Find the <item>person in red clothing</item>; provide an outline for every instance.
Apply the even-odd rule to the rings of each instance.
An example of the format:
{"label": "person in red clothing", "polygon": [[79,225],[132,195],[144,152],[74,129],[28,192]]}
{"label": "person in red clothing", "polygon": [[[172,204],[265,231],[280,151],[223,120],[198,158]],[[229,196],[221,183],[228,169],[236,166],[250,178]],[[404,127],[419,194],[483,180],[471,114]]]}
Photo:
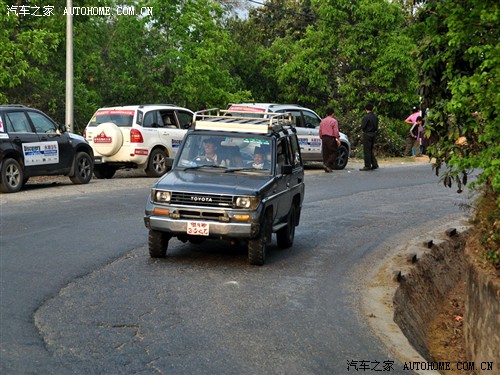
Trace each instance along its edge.
{"label": "person in red clothing", "polygon": [[335,116],[333,109],[330,108],[325,111],[327,115],[320,123],[319,136],[322,141],[322,153],[325,172],[329,173],[336,168],[337,164],[338,148],[340,144],[340,136],[338,122]]}

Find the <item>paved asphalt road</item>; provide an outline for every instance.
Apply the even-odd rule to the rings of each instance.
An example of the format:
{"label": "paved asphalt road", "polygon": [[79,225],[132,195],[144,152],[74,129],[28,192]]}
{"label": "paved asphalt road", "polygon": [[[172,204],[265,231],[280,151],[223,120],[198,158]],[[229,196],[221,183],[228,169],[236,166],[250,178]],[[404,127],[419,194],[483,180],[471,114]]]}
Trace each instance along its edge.
{"label": "paved asphalt road", "polygon": [[[294,247],[281,251],[273,244],[264,267],[248,266],[244,247],[230,247],[226,242],[210,241],[198,246],[171,240],[172,256],[164,260],[153,260],[148,257],[147,234],[142,221],[145,199],[154,180],[140,177],[94,180],[87,186],[75,186],[61,178],[57,184],[31,184],[21,193],[0,195],[0,374],[278,374],[303,375],[373,373],[390,365],[390,374],[409,374],[371,332],[360,309],[359,290],[364,284],[375,255],[391,239],[411,236],[430,223],[447,221],[462,215],[459,205],[467,202],[467,196],[439,185],[429,165],[384,165],[377,171],[359,172],[359,164],[351,163],[346,170],[326,174],[315,168],[306,172],[306,195]],[[358,367],[363,363],[374,370],[363,371]]]}

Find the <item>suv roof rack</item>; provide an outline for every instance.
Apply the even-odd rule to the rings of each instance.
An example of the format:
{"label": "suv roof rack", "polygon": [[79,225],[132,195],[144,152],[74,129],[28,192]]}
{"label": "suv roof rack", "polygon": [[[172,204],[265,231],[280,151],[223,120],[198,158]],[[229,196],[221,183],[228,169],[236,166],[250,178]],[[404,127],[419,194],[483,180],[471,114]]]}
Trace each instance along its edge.
{"label": "suv roof rack", "polygon": [[1,107],[16,107],[23,108],[27,106],[20,104],[19,104],[0,104]]}
{"label": "suv roof rack", "polygon": [[293,127],[292,116],[290,113],[259,112],[259,115],[263,115],[267,116],[266,118],[258,117],[239,117],[232,114],[240,112],[228,110],[222,110],[218,108],[213,108],[205,110],[195,112],[193,116],[193,121],[194,129],[199,130],[217,130],[239,132],[265,134],[272,132],[278,132],[286,126]]}

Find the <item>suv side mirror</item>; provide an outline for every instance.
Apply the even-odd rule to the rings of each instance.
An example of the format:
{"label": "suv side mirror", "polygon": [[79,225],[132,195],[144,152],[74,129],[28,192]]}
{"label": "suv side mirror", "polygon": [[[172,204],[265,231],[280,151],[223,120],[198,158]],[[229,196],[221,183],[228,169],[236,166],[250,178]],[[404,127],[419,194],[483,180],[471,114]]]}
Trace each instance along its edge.
{"label": "suv side mirror", "polygon": [[57,127],[57,131],[61,134],[63,134],[67,132],[67,128],[66,125],[62,124],[64,125],[58,125]]}
{"label": "suv side mirror", "polygon": [[281,174],[288,175],[292,174],[293,173],[293,169],[292,165],[282,165],[281,168]]}

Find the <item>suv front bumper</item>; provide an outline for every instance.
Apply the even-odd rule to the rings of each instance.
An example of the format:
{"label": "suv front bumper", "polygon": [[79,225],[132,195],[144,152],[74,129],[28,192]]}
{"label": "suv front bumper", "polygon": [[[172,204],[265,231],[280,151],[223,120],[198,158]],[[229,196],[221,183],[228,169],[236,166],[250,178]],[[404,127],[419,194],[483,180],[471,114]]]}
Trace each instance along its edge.
{"label": "suv front bumper", "polygon": [[190,223],[199,223],[208,224],[208,237],[229,238],[252,238],[258,231],[258,224],[227,222],[209,221],[197,220],[175,219],[165,216],[145,216],[144,219],[145,225],[148,229],[161,231],[169,233],[173,235],[186,235],[189,222]]}

